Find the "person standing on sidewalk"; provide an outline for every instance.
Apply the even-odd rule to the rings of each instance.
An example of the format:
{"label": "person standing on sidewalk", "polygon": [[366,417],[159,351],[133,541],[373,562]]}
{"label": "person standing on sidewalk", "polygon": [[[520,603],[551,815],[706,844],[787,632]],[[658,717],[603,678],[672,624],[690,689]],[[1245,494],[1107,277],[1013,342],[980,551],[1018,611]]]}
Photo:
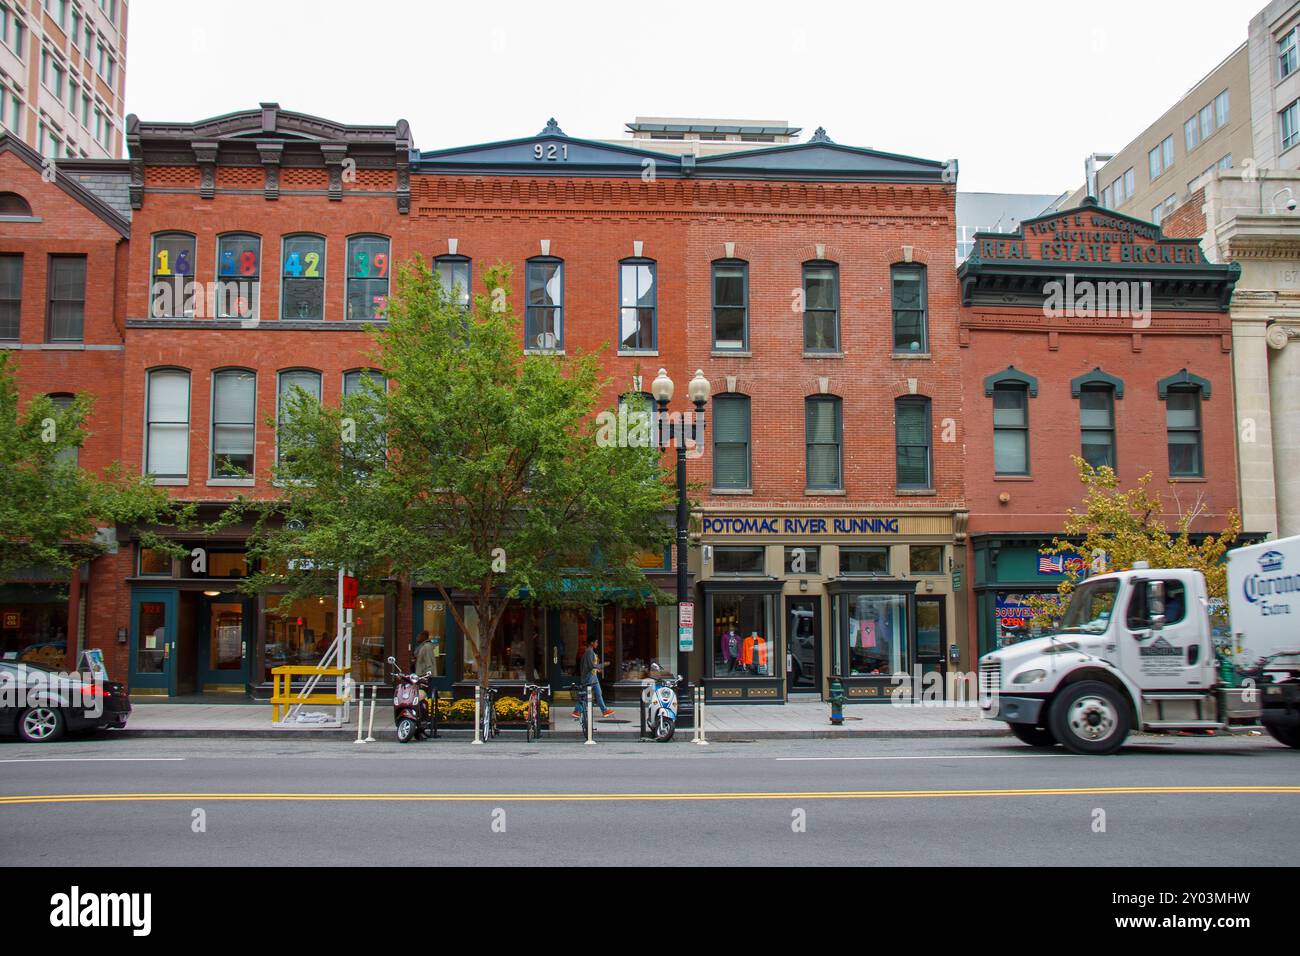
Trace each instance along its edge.
{"label": "person standing on sidewalk", "polygon": [[588,642],[588,647],[581,660],[579,670],[578,702],[572,714],[572,718],[580,720],[585,719],[587,691],[588,686],[592,687],[593,700],[606,718],[614,716],[614,710],[606,706],[600,683],[600,671],[605,665],[599,662],[597,651],[598,638],[591,638]]}

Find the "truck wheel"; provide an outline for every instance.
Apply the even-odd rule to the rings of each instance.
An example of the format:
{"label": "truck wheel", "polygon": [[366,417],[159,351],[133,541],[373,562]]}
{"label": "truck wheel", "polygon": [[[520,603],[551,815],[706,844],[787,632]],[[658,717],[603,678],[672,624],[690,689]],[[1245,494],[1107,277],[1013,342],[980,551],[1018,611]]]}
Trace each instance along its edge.
{"label": "truck wheel", "polygon": [[1099,755],[1113,753],[1121,747],[1131,730],[1131,718],[1127,702],[1111,685],[1098,681],[1084,681],[1064,687],[1052,704],[1049,722],[1050,731],[1066,749],[1077,754]]}
{"label": "truck wheel", "polygon": [[1052,748],[1059,742],[1050,729],[1022,723],[1013,723],[1009,725],[1014,735],[1022,742],[1032,747],[1041,748]]}
{"label": "truck wheel", "polygon": [[1300,749],[1300,728],[1286,726],[1274,724],[1264,724],[1265,728],[1272,737],[1282,743],[1292,748]]}

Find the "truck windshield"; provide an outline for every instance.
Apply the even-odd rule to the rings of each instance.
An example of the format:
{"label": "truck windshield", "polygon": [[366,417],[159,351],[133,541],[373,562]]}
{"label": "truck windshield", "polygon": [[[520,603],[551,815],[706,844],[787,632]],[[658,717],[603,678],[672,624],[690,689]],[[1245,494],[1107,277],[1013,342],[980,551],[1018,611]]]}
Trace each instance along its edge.
{"label": "truck windshield", "polygon": [[1103,633],[1107,628],[1113,613],[1118,587],[1118,581],[1113,579],[1084,584],[1077,588],[1071,598],[1062,621],[1061,631],[1079,633]]}

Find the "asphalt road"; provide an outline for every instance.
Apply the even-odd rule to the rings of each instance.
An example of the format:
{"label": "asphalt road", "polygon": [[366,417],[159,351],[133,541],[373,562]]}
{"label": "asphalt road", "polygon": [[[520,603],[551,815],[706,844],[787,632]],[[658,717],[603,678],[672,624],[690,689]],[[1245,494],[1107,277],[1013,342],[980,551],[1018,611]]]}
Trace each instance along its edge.
{"label": "asphalt road", "polygon": [[645,865],[652,863],[965,866],[1063,864],[1093,866],[1294,864],[1300,857],[1300,754],[1264,738],[1142,738],[1113,757],[1084,757],[1038,752],[1003,738],[858,740],[691,744],[541,742],[533,745],[504,741],[475,747],[463,741],[359,745],[329,741],[109,739],[48,745],[0,744],[0,865],[147,865],[385,864],[416,851],[431,863]]}

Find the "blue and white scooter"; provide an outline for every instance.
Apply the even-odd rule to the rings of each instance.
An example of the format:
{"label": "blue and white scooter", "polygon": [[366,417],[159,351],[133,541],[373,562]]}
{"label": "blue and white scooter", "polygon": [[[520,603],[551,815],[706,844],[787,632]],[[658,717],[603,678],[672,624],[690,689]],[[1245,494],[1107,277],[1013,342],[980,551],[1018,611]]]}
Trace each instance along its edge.
{"label": "blue and white scooter", "polygon": [[[646,711],[646,723],[656,742],[668,742],[673,736],[678,713],[678,702],[675,688],[681,681],[681,676],[662,676],[656,674],[643,680],[642,700]],[[657,672],[662,669],[656,664],[651,664],[651,670]]]}

